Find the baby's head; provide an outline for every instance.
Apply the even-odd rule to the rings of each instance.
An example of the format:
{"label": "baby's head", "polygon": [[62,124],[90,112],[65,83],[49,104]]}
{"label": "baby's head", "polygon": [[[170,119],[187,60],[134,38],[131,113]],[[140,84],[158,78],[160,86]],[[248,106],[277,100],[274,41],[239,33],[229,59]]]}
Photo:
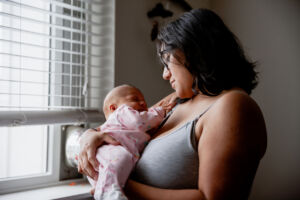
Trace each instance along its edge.
{"label": "baby's head", "polygon": [[107,95],[104,100],[103,109],[106,119],[108,118],[110,114],[114,112],[117,108],[124,104],[128,105],[129,106],[138,111],[147,111],[147,105],[145,101],[144,97],[140,90],[134,87],[135,86],[125,85],[120,85],[111,90]]}

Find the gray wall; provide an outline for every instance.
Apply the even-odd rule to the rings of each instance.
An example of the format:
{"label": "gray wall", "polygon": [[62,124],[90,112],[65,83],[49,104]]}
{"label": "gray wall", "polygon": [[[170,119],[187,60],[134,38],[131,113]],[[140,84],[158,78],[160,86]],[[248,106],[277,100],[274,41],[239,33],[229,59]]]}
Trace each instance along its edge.
{"label": "gray wall", "polygon": [[[256,200],[275,199],[284,200],[300,199],[300,152],[300,108],[299,104],[300,100],[300,6],[300,0],[201,0],[190,1],[194,8],[203,7],[209,7],[215,10],[240,40],[250,58],[259,62],[258,67],[260,82],[252,95],[256,100],[262,109],[265,117],[268,133],[268,147],[267,152],[260,165],[254,184],[250,200]],[[150,106],[171,91],[168,82],[163,81],[161,77],[161,68],[155,54],[155,46],[150,40],[151,22],[146,16],[147,11],[154,6],[157,0],[116,0],[116,36],[115,84],[130,83],[135,85],[143,91]]]}
{"label": "gray wall", "polygon": [[[116,22],[115,33],[115,85],[118,85],[126,83],[132,84],[141,89],[145,96],[148,105],[151,105],[155,103],[163,97],[172,92],[168,82],[162,79],[162,68],[156,55],[155,44],[150,39],[150,35],[152,27],[152,20],[148,19],[147,12],[155,6],[157,2],[162,2],[165,7],[173,11],[176,17],[177,16],[182,13],[178,7],[166,1],[152,0],[116,0],[116,14],[115,18]],[[195,8],[208,5],[208,0],[204,0],[200,1],[196,0],[188,0],[189,3]],[[160,20],[160,22],[166,22],[161,20]]]}
{"label": "gray wall", "polygon": [[263,200],[268,199],[277,200],[283,200],[300,199],[300,88],[300,0],[211,0],[211,6],[222,18],[231,29],[239,38],[249,56],[259,62],[258,70],[259,72],[260,82],[253,95],[262,109],[265,117],[268,133],[268,145],[267,152],[259,168],[255,181],[251,197],[252,200]]}

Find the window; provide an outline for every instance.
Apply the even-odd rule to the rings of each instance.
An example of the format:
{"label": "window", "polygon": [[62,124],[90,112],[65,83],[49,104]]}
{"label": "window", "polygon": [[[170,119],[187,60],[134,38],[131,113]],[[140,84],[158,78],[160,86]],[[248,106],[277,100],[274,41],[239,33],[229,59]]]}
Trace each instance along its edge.
{"label": "window", "polygon": [[0,2],[0,160],[0,194],[28,187],[58,182],[62,156],[60,147],[63,146],[62,126],[57,124],[71,124],[88,122],[93,112],[88,110],[100,110],[104,96],[113,86],[113,80],[114,14],[114,1],[108,0],[87,1],[81,0],[8,0]]}

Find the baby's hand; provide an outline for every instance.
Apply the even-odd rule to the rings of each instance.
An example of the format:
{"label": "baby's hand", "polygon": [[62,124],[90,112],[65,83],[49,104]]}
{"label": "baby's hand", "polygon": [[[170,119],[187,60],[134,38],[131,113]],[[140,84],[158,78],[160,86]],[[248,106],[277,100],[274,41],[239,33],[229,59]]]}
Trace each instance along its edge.
{"label": "baby's hand", "polygon": [[154,105],[151,107],[159,107],[159,106],[163,107],[163,108],[166,112],[167,113],[176,105],[176,101],[177,97],[176,92],[174,92],[172,93],[166,97],[164,98]]}
{"label": "baby's hand", "polygon": [[165,111],[165,115],[172,110],[172,109],[176,104],[176,102],[174,101],[169,102],[171,101],[162,101],[160,106],[161,106],[164,111]]}

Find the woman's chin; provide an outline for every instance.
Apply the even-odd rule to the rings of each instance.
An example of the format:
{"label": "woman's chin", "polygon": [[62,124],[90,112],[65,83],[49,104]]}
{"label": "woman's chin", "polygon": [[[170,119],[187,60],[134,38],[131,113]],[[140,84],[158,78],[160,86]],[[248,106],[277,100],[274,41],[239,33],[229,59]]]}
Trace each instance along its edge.
{"label": "woman's chin", "polygon": [[180,91],[176,90],[177,97],[179,97],[181,99],[191,98],[195,95],[194,94],[192,90],[189,92]]}

